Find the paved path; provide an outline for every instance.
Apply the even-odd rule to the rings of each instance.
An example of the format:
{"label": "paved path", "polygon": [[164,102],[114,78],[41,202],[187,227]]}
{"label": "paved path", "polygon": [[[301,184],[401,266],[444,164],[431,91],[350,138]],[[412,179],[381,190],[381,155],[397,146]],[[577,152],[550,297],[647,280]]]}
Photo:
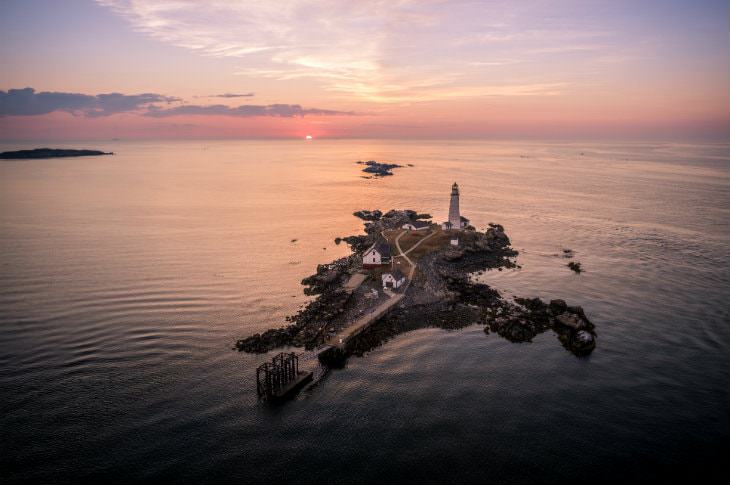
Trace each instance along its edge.
{"label": "paved path", "polygon": [[409,264],[413,269],[413,263],[406,255],[402,250],[399,243],[400,238],[405,234],[406,234],[406,231],[403,231],[396,237],[395,242],[397,248],[399,253],[396,257],[404,257]]}
{"label": "paved path", "polygon": [[[405,252],[402,252],[403,257],[412,251],[422,243],[437,233],[434,231],[426,236],[415,244]],[[400,252],[400,247],[399,250]]]}
{"label": "paved path", "polygon": [[404,235],[406,231],[404,231],[396,237],[395,241],[399,254],[395,257],[403,257],[409,264],[411,269],[408,276],[408,280],[403,290],[404,294],[410,284],[414,274],[416,267],[415,263],[406,255],[413,250],[419,245],[427,239],[433,236],[436,232],[432,232],[422,239],[420,240],[405,252],[403,252],[400,246],[399,242],[400,238]]}
{"label": "paved path", "polygon": [[349,325],[340,332],[329,339],[327,345],[340,346],[345,345],[348,340],[358,334],[364,329],[368,327],[371,323],[377,320],[385,314],[403,298],[404,294],[401,293],[393,296],[378,306],[373,309],[368,313],[362,316]]}

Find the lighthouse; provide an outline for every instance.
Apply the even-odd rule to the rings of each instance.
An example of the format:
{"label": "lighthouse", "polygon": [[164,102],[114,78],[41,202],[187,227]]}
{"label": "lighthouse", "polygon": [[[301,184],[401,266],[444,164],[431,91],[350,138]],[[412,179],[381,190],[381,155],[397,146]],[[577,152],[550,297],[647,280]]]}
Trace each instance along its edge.
{"label": "lighthouse", "polygon": [[459,188],[457,183],[453,183],[452,187],[449,210],[448,221],[442,224],[442,228],[445,230],[459,230],[468,228],[469,224],[469,220],[460,214],[459,197]]}
{"label": "lighthouse", "polygon": [[448,221],[453,229],[458,229],[462,228],[461,221],[459,205],[459,187],[455,181],[452,187],[449,210]]}

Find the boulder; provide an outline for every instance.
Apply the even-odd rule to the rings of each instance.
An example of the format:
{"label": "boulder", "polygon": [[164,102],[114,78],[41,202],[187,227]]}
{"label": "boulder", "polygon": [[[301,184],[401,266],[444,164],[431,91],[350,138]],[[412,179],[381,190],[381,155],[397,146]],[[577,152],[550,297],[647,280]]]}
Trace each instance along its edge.
{"label": "boulder", "polygon": [[578,315],[566,312],[555,316],[555,320],[559,323],[575,330],[582,330],[587,328],[586,322]]}
{"label": "boulder", "polygon": [[555,299],[550,301],[549,308],[550,312],[554,315],[558,315],[564,313],[567,309],[567,305],[565,301],[561,299]]}
{"label": "boulder", "polygon": [[570,340],[569,348],[575,355],[582,356],[587,355],[592,352],[596,345],[595,337],[592,333],[582,330],[577,332],[576,332]]}

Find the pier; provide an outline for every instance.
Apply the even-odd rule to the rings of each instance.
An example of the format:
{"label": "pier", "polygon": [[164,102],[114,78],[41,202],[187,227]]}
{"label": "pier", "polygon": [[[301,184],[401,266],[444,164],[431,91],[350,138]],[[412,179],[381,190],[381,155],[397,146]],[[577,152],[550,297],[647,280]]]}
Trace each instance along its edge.
{"label": "pier", "polygon": [[313,372],[299,369],[299,355],[293,353],[281,353],[274,357],[271,362],[262,363],[256,370],[257,384],[257,389],[259,396],[269,399],[276,399],[283,398],[290,394],[294,393],[307,383],[312,380]]}

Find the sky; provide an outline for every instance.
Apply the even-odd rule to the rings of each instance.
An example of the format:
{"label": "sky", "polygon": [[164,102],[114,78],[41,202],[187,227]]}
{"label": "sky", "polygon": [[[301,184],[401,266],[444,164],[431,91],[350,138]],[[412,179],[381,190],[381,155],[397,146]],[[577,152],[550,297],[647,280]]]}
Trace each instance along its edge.
{"label": "sky", "polygon": [[64,0],[2,0],[0,12],[0,139],[217,138],[424,138],[697,139],[730,141],[730,0],[275,0]]}

